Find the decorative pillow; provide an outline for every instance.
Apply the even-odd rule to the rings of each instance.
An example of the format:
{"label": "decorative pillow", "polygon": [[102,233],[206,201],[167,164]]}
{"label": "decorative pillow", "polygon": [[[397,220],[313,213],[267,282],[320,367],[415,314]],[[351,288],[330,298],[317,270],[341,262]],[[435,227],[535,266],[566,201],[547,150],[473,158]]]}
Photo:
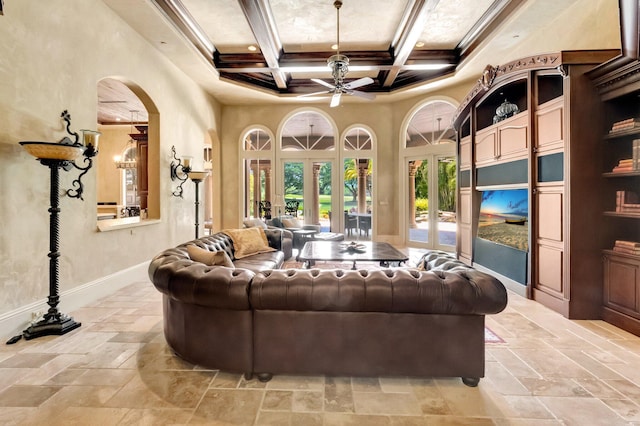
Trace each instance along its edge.
{"label": "decorative pillow", "polygon": [[282,223],[284,226],[284,228],[301,228],[302,226],[302,224],[296,219],[283,219],[285,218],[281,219]]}
{"label": "decorative pillow", "polygon": [[268,241],[264,229],[256,227],[251,228],[237,229],[229,229],[221,231],[232,239],[235,251],[234,255],[237,260],[255,254],[276,251],[276,250],[268,245]]}
{"label": "decorative pillow", "polygon": [[265,229],[267,229],[267,224],[261,220],[259,219],[247,219],[243,221],[243,225],[247,228],[255,227],[259,227]]}
{"label": "decorative pillow", "polygon": [[229,267],[235,267],[229,256],[224,250],[220,251],[212,252],[208,250],[198,247],[194,245],[188,245],[187,250],[189,255],[192,260],[211,266],[217,265]]}

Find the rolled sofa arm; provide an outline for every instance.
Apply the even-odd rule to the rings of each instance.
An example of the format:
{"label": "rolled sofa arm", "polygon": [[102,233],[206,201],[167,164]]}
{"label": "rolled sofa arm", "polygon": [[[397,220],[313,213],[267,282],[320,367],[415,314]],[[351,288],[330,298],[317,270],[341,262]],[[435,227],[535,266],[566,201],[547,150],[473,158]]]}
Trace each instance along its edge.
{"label": "rolled sofa arm", "polygon": [[219,266],[208,266],[190,259],[184,246],[167,250],[152,259],[148,271],[150,279],[158,290],[165,295],[180,302],[221,309],[238,310],[250,310],[248,294],[250,283],[255,274],[247,269],[236,269]]}
{"label": "rolled sofa arm", "polygon": [[422,271],[407,269],[360,271],[326,270],[273,270],[260,272],[254,277],[250,294],[251,304],[255,310],[279,310],[410,313],[435,314],[480,315],[498,313],[507,306],[507,292],[502,283],[490,275],[470,268],[461,269],[451,271]]}
{"label": "rolled sofa arm", "polygon": [[268,228],[264,230],[269,246],[276,249],[282,251],[283,244],[282,239],[283,241],[283,230],[275,228]]}

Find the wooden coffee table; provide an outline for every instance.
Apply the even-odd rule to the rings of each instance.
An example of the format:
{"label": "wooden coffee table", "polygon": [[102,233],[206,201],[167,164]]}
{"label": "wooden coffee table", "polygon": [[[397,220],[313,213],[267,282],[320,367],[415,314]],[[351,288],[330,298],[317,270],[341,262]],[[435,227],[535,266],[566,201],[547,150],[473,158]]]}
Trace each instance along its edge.
{"label": "wooden coffee table", "polygon": [[358,243],[359,249],[353,250],[345,248],[346,244],[344,242],[324,241],[307,241],[298,256],[298,260],[304,262],[306,268],[313,266],[316,261],[334,261],[353,262],[351,269],[356,269],[356,261],[379,261],[381,266],[388,266],[392,263],[399,265],[408,260],[407,256],[389,244],[384,242],[364,242]]}

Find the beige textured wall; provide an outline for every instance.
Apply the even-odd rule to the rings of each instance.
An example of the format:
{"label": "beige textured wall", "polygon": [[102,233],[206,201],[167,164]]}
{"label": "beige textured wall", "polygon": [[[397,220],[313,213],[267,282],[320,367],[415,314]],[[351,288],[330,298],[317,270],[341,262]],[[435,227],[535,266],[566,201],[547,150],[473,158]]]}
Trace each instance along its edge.
{"label": "beige textured wall", "polygon": [[[57,141],[65,134],[59,114],[66,109],[71,113],[73,130],[96,128],[97,82],[104,77],[121,77],[136,83],[149,95],[160,114],[160,145],[157,156],[159,181],[153,184],[159,187],[161,223],[138,228],[101,232],[96,230],[96,169],[85,175],[85,201],[61,197],[60,236],[60,291],[67,290],[148,260],[161,249],[193,238],[194,184],[185,186],[185,200],[170,196],[172,184],[169,178],[169,155],[171,146],[175,145],[178,153],[201,158],[203,144],[209,131],[217,131],[220,106],[119,18],[101,0],[22,0],[5,3],[5,15],[0,17],[0,182],[4,191],[0,203],[2,226],[0,233],[0,315],[46,297],[48,293],[49,193],[49,170],[26,153],[17,142],[25,140]],[[77,171],[61,174],[61,186],[68,189]]]}

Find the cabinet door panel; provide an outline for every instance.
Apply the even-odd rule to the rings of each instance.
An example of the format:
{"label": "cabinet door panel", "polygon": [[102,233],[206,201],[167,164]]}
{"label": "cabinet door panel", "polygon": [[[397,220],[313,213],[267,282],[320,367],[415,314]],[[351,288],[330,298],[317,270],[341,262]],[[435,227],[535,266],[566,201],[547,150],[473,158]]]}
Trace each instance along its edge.
{"label": "cabinet door panel", "polygon": [[562,148],[564,136],[562,98],[560,101],[555,103],[548,108],[537,113],[537,137],[536,144],[539,153],[545,151],[556,148]]}
{"label": "cabinet door panel", "polygon": [[528,139],[528,127],[527,125],[528,115],[524,114],[516,119],[499,127],[498,126],[499,138],[499,150],[498,154],[500,159],[511,158],[515,158],[520,156],[525,157],[528,155],[529,140]]}
{"label": "cabinet door panel", "polygon": [[478,132],[476,136],[476,142],[475,147],[476,163],[490,162],[495,160],[496,152],[496,142],[497,144],[496,135],[496,129],[494,128],[488,131],[484,132]]}
{"label": "cabinet door panel", "polygon": [[638,265],[620,260],[610,258],[605,265],[605,304],[615,308],[625,308],[637,312],[639,308],[638,297],[640,278],[640,269]]}
{"label": "cabinet door panel", "polygon": [[462,224],[466,224],[471,225],[471,191],[460,191],[460,220]]}
{"label": "cabinet door panel", "polygon": [[461,248],[460,246],[461,255],[469,259],[473,258],[472,257],[472,235],[471,227],[462,225],[460,227],[460,240]]}
{"label": "cabinet door panel", "polygon": [[560,192],[544,192],[539,189],[537,198],[538,224],[538,237],[559,242],[563,241],[563,234],[562,230],[563,220],[563,194]]}
{"label": "cabinet door panel", "polygon": [[472,161],[472,151],[471,138],[467,137],[461,140],[460,145],[460,168],[463,169],[470,168]]}
{"label": "cabinet door panel", "polygon": [[537,272],[537,286],[542,286],[561,294],[563,293],[563,251],[552,247],[538,246],[538,261],[536,266]]}

